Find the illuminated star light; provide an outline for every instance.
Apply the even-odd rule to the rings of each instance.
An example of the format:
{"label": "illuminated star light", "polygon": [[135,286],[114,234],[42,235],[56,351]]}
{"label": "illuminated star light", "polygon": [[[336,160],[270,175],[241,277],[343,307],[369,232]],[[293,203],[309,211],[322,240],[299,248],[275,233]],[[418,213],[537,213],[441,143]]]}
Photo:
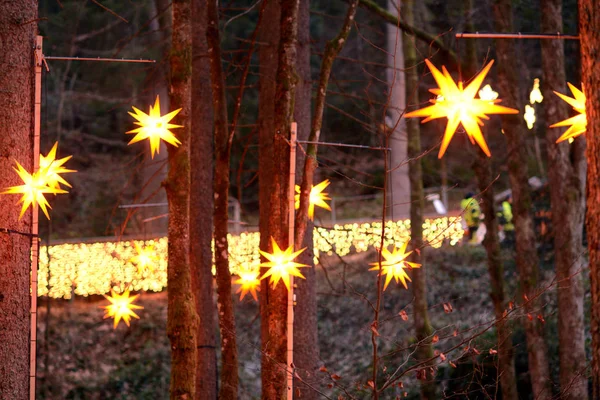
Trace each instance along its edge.
{"label": "illuminated star light", "polygon": [[240,293],[240,302],[249,292],[256,302],[258,300],[256,291],[260,291],[260,278],[259,280],[260,270],[258,269],[254,269],[250,270],[240,270],[238,273],[239,278],[233,283],[241,285],[235,293]]}
{"label": "illuminated star light", "polygon": [[58,188],[48,186],[46,179],[47,174],[43,169],[33,174],[29,174],[16,160],[17,168],[12,167],[17,173],[23,182],[23,185],[15,186],[7,188],[2,194],[23,194],[17,204],[23,203],[19,218],[19,219],[23,216],[28,207],[31,205],[35,208],[38,204],[48,219],[50,219],[47,208],[51,208],[44,195],[45,194],[54,194],[67,193],[66,191]]}
{"label": "illuminated star light", "polygon": [[139,294],[129,298],[130,290],[126,290],[120,295],[111,289],[111,296],[104,295],[105,298],[110,301],[111,304],[101,307],[106,310],[105,312],[104,319],[112,317],[114,318],[114,329],[116,329],[121,319],[126,323],[129,328],[131,317],[139,319],[139,316],[132,310],[137,309],[143,309],[143,307],[138,305],[132,304],[139,296]]}
{"label": "illuminated star light", "polygon": [[73,157],[70,156],[57,160],[56,157],[58,142],[56,142],[46,157],[40,154],[39,163],[40,174],[45,174],[44,178],[48,186],[52,188],[60,189],[60,183],[68,187],[72,187],[65,179],[60,176],[60,174],[78,172],[75,170],[68,169],[62,166]]}
{"label": "illuminated star light", "polygon": [[534,107],[533,107],[529,105],[525,105],[525,108],[524,119],[526,122],[528,129],[532,130],[536,121],[535,111]]}
{"label": "illuminated star light", "polygon": [[530,93],[530,104],[538,103],[542,103],[544,97],[543,96],[539,88],[540,84],[539,78],[535,78],[532,90]]}
{"label": "illuminated star light", "polygon": [[498,93],[493,90],[489,84],[486,84],[478,93],[480,99],[486,101],[491,102],[493,103],[498,97]]}
{"label": "illuminated star light", "polygon": [[[331,200],[327,193],[323,192],[323,191],[331,182],[327,179],[317,185],[312,187],[310,192],[309,199],[308,215],[311,221],[314,219],[314,210],[316,206],[323,208],[331,212],[330,206],[324,200]],[[299,209],[300,205],[300,186],[296,184],[295,189],[296,193],[295,198],[295,209]]]}
{"label": "illuminated star light", "polygon": [[268,261],[260,264],[261,267],[270,268],[260,279],[264,279],[270,276],[270,283],[272,283],[274,289],[280,280],[282,280],[289,292],[290,288],[290,276],[295,276],[304,279],[305,278],[297,268],[308,267],[307,265],[297,263],[293,261],[297,256],[305,250],[305,248],[295,252],[293,252],[293,246],[289,247],[283,252],[271,236],[272,249],[272,253],[263,252],[262,250],[259,250],[260,254],[264,256]]}
{"label": "illuminated star light", "polygon": [[170,144],[176,147],[181,143],[169,129],[180,128],[184,126],[168,123],[180,112],[181,108],[161,116],[159,96],[157,96],[154,106],[150,106],[148,115],[135,107],[132,107],[135,112],[127,112],[138,121],[133,123],[140,127],[127,132],[129,134],[136,134],[132,140],[128,143],[129,145],[147,139],[150,141],[151,155],[153,159],[156,152],[159,153],[161,139]]}
{"label": "illuminated star light", "polygon": [[[421,264],[406,261],[406,259],[413,251],[406,253],[406,250],[408,242],[404,242],[398,249],[395,245],[392,252],[389,252],[385,247],[381,252],[381,256],[386,260],[381,262],[381,273],[386,275],[386,279],[384,289],[385,290],[393,278],[395,279],[396,283],[401,282],[405,289],[408,289],[406,281],[412,282],[407,273],[406,272],[406,268],[419,268]],[[380,270],[379,262],[371,263],[369,264],[375,266],[369,270]]]}
{"label": "illuminated star light", "polygon": [[485,77],[493,64],[493,60],[489,62],[477,76],[464,88],[460,80],[457,85],[444,66],[441,73],[427,58],[425,61],[438,85],[437,89],[429,89],[432,94],[442,97],[430,100],[434,105],[405,114],[406,118],[421,117],[426,117],[421,123],[425,123],[438,118],[447,118],[447,124],[438,157],[442,158],[460,123],[463,127],[472,144],[477,143],[489,158],[491,154],[480,128],[483,124],[482,119],[490,119],[486,114],[518,114],[518,110],[497,105],[500,101],[499,99],[491,100],[485,100],[475,97]]}
{"label": "illuminated star light", "polygon": [[[586,99],[584,93],[568,82],[568,85],[574,97],[572,98],[555,91],[554,93],[574,108],[573,109],[581,114],[578,115],[551,125],[549,128],[569,126],[569,128],[557,139],[556,144],[565,140],[571,141],[576,137],[586,132],[587,121],[585,105]],[[583,83],[582,85],[582,91],[583,89]]]}
{"label": "illuminated star light", "polygon": [[154,250],[154,247],[150,245],[145,247],[140,246],[137,242],[134,243],[137,255],[131,258],[130,262],[137,265],[138,273],[142,273],[144,270],[148,269],[153,273],[155,263],[159,261],[159,258]]}

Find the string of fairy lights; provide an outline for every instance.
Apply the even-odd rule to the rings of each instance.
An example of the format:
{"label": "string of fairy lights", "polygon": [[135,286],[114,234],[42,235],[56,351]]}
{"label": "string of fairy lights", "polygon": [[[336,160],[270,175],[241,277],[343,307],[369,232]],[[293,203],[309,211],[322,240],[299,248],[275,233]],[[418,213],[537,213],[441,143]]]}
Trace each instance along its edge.
{"label": "string of fairy lights", "polygon": [[[167,238],[161,238],[156,240],[69,244],[55,245],[41,251],[37,295],[58,298],[70,298],[74,295],[103,294],[108,300],[105,318],[114,317],[114,328],[122,319],[128,326],[132,317],[139,318],[133,310],[143,308],[132,303],[140,295],[130,296],[131,291],[162,291],[167,285]],[[489,114],[518,114],[519,110],[499,105],[498,94],[488,85],[480,88],[493,63],[493,59],[464,87],[461,81],[455,82],[446,68],[438,69],[426,58],[426,63],[439,87],[429,90],[436,97],[430,100],[432,105],[407,113],[406,118],[424,117],[423,123],[440,118],[447,118],[447,123],[438,157],[442,158],[459,126],[463,127],[472,144],[477,144],[489,158],[491,154],[481,130]],[[238,276],[236,282],[241,299],[249,295],[256,300],[261,280],[267,278],[274,287],[281,281],[289,289],[290,276],[304,278],[299,268],[308,267],[293,260],[305,249],[283,248],[271,237],[271,253],[259,250],[259,233],[253,232],[229,237],[231,273]],[[2,194],[20,194],[21,218],[29,207],[40,207],[49,220],[47,195],[66,194],[71,186],[61,175],[77,171],[66,168],[65,164],[72,156],[57,159],[58,142],[47,155],[40,155],[38,171],[30,173],[16,160],[16,171],[23,184],[6,188]],[[343,256],[351,252],[361,252],[378,246],[381,241],[382,222],[338,225],[331,228],[316,227],[314,237],[315,263],[321,253]],[[421,265],[406,261],[411,252],[406,252],[410,236],[410,220],[386,221],[384,247],[380,249],[383,261],[372,263],[372,269],[386,275],[385,290],[393,279],[407,288],[410,278],[407,272]],[[183,127],[171,123],[180,109],[161,115],[159,96],[147,114],[135,107],[129,113],[135,120],[136,128],[126,133],[135,134],[129,145],[148,139],[152,158],[159,152],[161,140],[176,147],[181,143],[170,130]],[[424,227],[424,240],[434,248],[446,241],[454,246],[464,236],[459,217],[445,217],[425,220]],[[550,127],[570,127],[557,141],[572,140],[586,131],[585,94],[569,83],[573,97],[554,92],[577,112],[576,116],[554,124]],[[330,210],[326,201],[332,199],[324,191],[331,183],[327,180],[313,186],[309,199],[309,219],[314,219],[315,206]],[[523,116],[530,130],[535,122],[535,109],[527,104]],[[530,96],[530,104],[542,102],[543,98],[536,78]],[[299,188],[296,188],[296,209],[299,202]],[[51,255],[52,263],[48,261],[46,254]],[[267,261],[261,264],[261,254]]]}

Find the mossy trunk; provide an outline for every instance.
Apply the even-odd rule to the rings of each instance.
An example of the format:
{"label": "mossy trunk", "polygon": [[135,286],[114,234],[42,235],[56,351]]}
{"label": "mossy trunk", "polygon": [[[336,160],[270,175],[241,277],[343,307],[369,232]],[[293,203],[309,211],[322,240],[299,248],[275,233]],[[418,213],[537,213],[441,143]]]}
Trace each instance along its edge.
{"label": "mossy trunk", "polygon": [[[0,136],[0,190],[8,187],[23,184],[13,169],[16,160],[28,171],[33,171],[33,119],[34,57],[33,46],[35,42],[36,24],[29,22],[37,19],[37,1],[21,1],[6,1],[0,4],[0,47],[2,55],[0,59],[0,87],[2,91],[0,98],[0,125],[2,129]],[[26,236],[17,234],[0,233],[0,327],[0,398],[19,400],[29,398],[29,377],[30,261],[32,239]],[[20,205],[16,204],[18,197],[13,195],[0,195],[1,228],[27,233],[31,232],[31,211],[26,212],[19,220]]]}
{"label": "mossy trunk", "polygon": [[586,155],[588,164],[587,169],[587,202],[586,225],[589,259],[591,289],[591,309],[592,359],[593,399],[600,399],[600,93],[597,89],[600,85],[600,63],[598,63],[598,50],[600,46],[600,0],[579,0],[579,32],[580,38],[582,83],[586,100],[587,130],[585,134],[587,141]]}
{"label": "mossy trunk", "polygon": [[[583,269],[585,264],[582,254],[583,250],[582,241],[584,209],[585,165],[582,161],[584,156],[585,140],[584,136],[577,138],[577,144],[571,145],[566,142],[557,144],[556,141],[564,129],[546,128],[546,135],[548,162],[548,173],[551,203],[552,224],[553,228],[558,300],[558,328],[561,399],[584,400],[588,398],[586,369],[587,369],[585,345]],[[544,99],[543,107],[548,125],[569,118],[568,105],[552,92],[567,93],[564,59],[564,42],[560,40],[543,40],[541,44],[542,48],[542,88]],[[539,3],[544,9],[541,18],[543,32],[563,32],[562,11],[562,0],[544,0]]]}
{"label": "mossy trunk", "polygon": [[214,294],[212,269],[213,263],[212,258],[213,196],[213,113],[211,97],[210,65],[207,57],[208,47],[205,39],[207,26],[206,0],[193,0],[193,12],[192,28],[193,32],[192,85],[192,129],[190,141],[190,241],[190,261],[192,281],[192,288],[196,302],[196,308],[199,318],[197,342],[196,400],[216,400],[218,384],[217,372],[216,337],[216,309]]}
{"label": "mossy trunk", "polygon": [[[539,399],[549,399],[552,395],[550,383],[549,368],[543,323],[537,316],[543,312],[538,286],[539,276],[538,256],[532,214],[532,203],[528,181],[526,142],[527,130],[521,115],[504,115],[501,120],[508,147],[508,170],[513,202],[513,217],[515,228],[516,250],[516,263],[519,277],[521,297],[523,301],[524,309],[527,314],[522,320],[525,328],[530,376],[534,398]],[[498,91],[503,97],[503,104],[522,110],[523,104],[519,91],[517,66],[514,40],[498,39],[496,43],[498,80],[497,81]],[[496,31],[500,33],[513,32],[511,0],[495,0],[493,8]]]}
{"label": "mossy trunk", "polygon": [[214,253],[216,273],[218,298],[217,302],[221,340],[221,385],[218,398],[228,400],[238,399],[238,359],[236,343],[236,333],[231,288],[231,276],[229,268],[227,235],[228,231],[228,209],[231,142],[233,136],[229,134],[228,125],[227,106],[225,94],[224,79],[221,61],[221,56],[218,7],[217,0],[208,0],[207,14],[208,18],[207,36],[208,52],[211,68],[213,106],[214,110],[214,137],[215,149],[214,184],[214,237],[215,249]]}
{"label": "mossy trunk", "polygon": [[[410,200],[411,248],[415,251],[411,261],[422,264],[420,268],[411,270],[412,280],[412,286],[414,297],[414,323],[418,347],[416,355],[419,362],[433,357],[433,349],[431,341],[432,328],[428,316],[428,308],[426,278],[425,251],[423,240],[423,218],[424,198],[422,174],[420,130],[419,121],[415,119],[406,120],[407,128],[407,150],[409,162]],[[404,54],[407,104],[416,105],[420,104],[418,93],[419,78],[417,66],[416,45],[413,37],[405,36],[403,40],[403,48]],[[428,368],[424,368],[421,381],[421,399],[433,399],[437,398],[435,383],[435,376],[428,372]],[[401,14],[404,21],[411,26],[414,22],[414,0],[404,0],[401,9]]]}
{"label": "mossy trunk", "polygon": [[165,186],[169,205],[168,240],[168,302],[167,333],[171,346],[171,376],[170,389],[171,399],[193,399],[195,394],[195,377],[196,373],[198,316],[195,307],[195,300],[192,292],[189,259],[189,206],[190,176],[189,143],[191,124],[191,87],[192,51],[191,0],[177,0],[172,2],[172,43],[170,59],[170,104],[173,109],[181,108],[176,123],[184,125],[176,134],[181,143],[178,147],[168,146],[168,156],[169,170]]}
{"label": "mossy trunk", "polygon": [[[498,221],[494,205],[494,193],[491,161],[478,147],[475,151],[477,155],[473,164],[473,168],[477,179],[478,188],[480,192],[480,202],[486,228],[486,234],[482,242],[487,254],[491,290],[490,295],[493,304],[497,341],[498,374],[500,378],[500,386],[503,400],[518,400],[518,395],[514,359],[514,353],[511,329],[506,318],[505,313],[507,306],[505,291],[504,274],[503,264],[500,251],[500,243],[498,233]],[[476,41],[469,40],[466,44],[466,55],[463,66],[465,77],[470,78],[476,75],[478,69],[477,64]],[[463,0],[463,8],[465,19],[465,31],[471,32],[475,31],[471,18],[473,6],[472,0]]]}

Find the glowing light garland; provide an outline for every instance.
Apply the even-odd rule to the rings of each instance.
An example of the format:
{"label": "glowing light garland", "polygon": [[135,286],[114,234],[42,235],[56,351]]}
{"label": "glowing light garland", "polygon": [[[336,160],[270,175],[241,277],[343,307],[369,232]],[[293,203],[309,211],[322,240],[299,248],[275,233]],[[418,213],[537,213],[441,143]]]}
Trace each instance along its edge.
{"label": "glowing light garland", "polygon": [[[49,246],[41,246],[38,279],[38,295],[69,299],[74,295],[86,296],[96,294],[102,295],[110,293],[111,289],[121,293],[123,287],[129,287],[133,291],[163,291],[167,284],[167,238],[160,238],[145,241],[100,242],[94,243],[68,243]],[[381,244],[381,222],[366,222],[335,225],[331,228],[315,227],[314,232],[314,241],[315,263],[320,256],[336,254],[343,257],[353,252],[363,252]],[[260,262],[259,245],[260,237],[258,232],[248,232],[238,235],[228,235],[231,273],[238,276],[245,271],[258,271]],[[423,236],[430,246],[438,249],[444,241],[451,245],[456,245],[464,235],[460,217],[443,217],[432,219],[426,219],[423,225]],[[410,240],[410,221],[406,220],[386,221],[384,247]],[[136,244],[142,248],[152,246],[157,258],[153,263],[153,269],[140,270],[131,260],[137,255]],[[48,262],[47,252],[50,257]]]}
{"label": "glowing light garland", "polygon": [[[491,154],[480,128],[483,124],[482,119],[489,119],[488,114],[517,114],[518,110],[497,105],[501,100],[488,98],[484,99],[475,97],[485,77],[493,64],[493,60],[485,66],[481,72],[475,76],[471,82],[464,88],[462,81],[456,83],[443,65],[441,73],[428,59],[424,59],[439,87],[429,91],[438,97],[430,100],[433,105],[405,114],[405,118],[426,117],[421,123],[425,123],[438,118],[447,118],[447,124],[438,156],[438,158],[442,158],[459,125],[462,125],[472,144],[477,143],[489,158]],[[485,92],[491,93],[491,89]]]}

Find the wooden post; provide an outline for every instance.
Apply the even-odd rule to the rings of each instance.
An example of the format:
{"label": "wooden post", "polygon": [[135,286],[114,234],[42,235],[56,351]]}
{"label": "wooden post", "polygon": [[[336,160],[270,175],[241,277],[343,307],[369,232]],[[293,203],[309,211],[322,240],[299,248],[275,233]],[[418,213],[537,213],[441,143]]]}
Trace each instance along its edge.
{"label": "wooden post", "polygon": [[[38,230],[39,223],[38,214],[38,205],[32,206],[32,224],[31,273],[31,290],[30,327],[30,399],[34,400],[36,395],[36,363],[37,355],[36,351],[37,339],[37,316],[38,268],[39,246]],[[34,96],[34,128],[33,143],[34,147],[33,158],[33,173],[37,172],[39,168],[40,148],[41,101],[41,93],[43,57],[42,49],[43,37],[37,35],[34,50],[34,67],[35,71]]]}
{"label": "wooden post", "polygon": [[[294,224],[295,212],[295,193],[296,159],[297,123],[293,122],[291,125],[290,146],[290,168],[289,177],[288,200],[289,227],[288,238],[288,247],[294,247],[294,232],[295,228]],[[294,277],[290,274],[290,284],[288,294],[287,321],[287,400],[293,400],[293,378],[294,374],[293,361],[293,343],[294,321],[294,303],[295,299],[294,290]]]}

